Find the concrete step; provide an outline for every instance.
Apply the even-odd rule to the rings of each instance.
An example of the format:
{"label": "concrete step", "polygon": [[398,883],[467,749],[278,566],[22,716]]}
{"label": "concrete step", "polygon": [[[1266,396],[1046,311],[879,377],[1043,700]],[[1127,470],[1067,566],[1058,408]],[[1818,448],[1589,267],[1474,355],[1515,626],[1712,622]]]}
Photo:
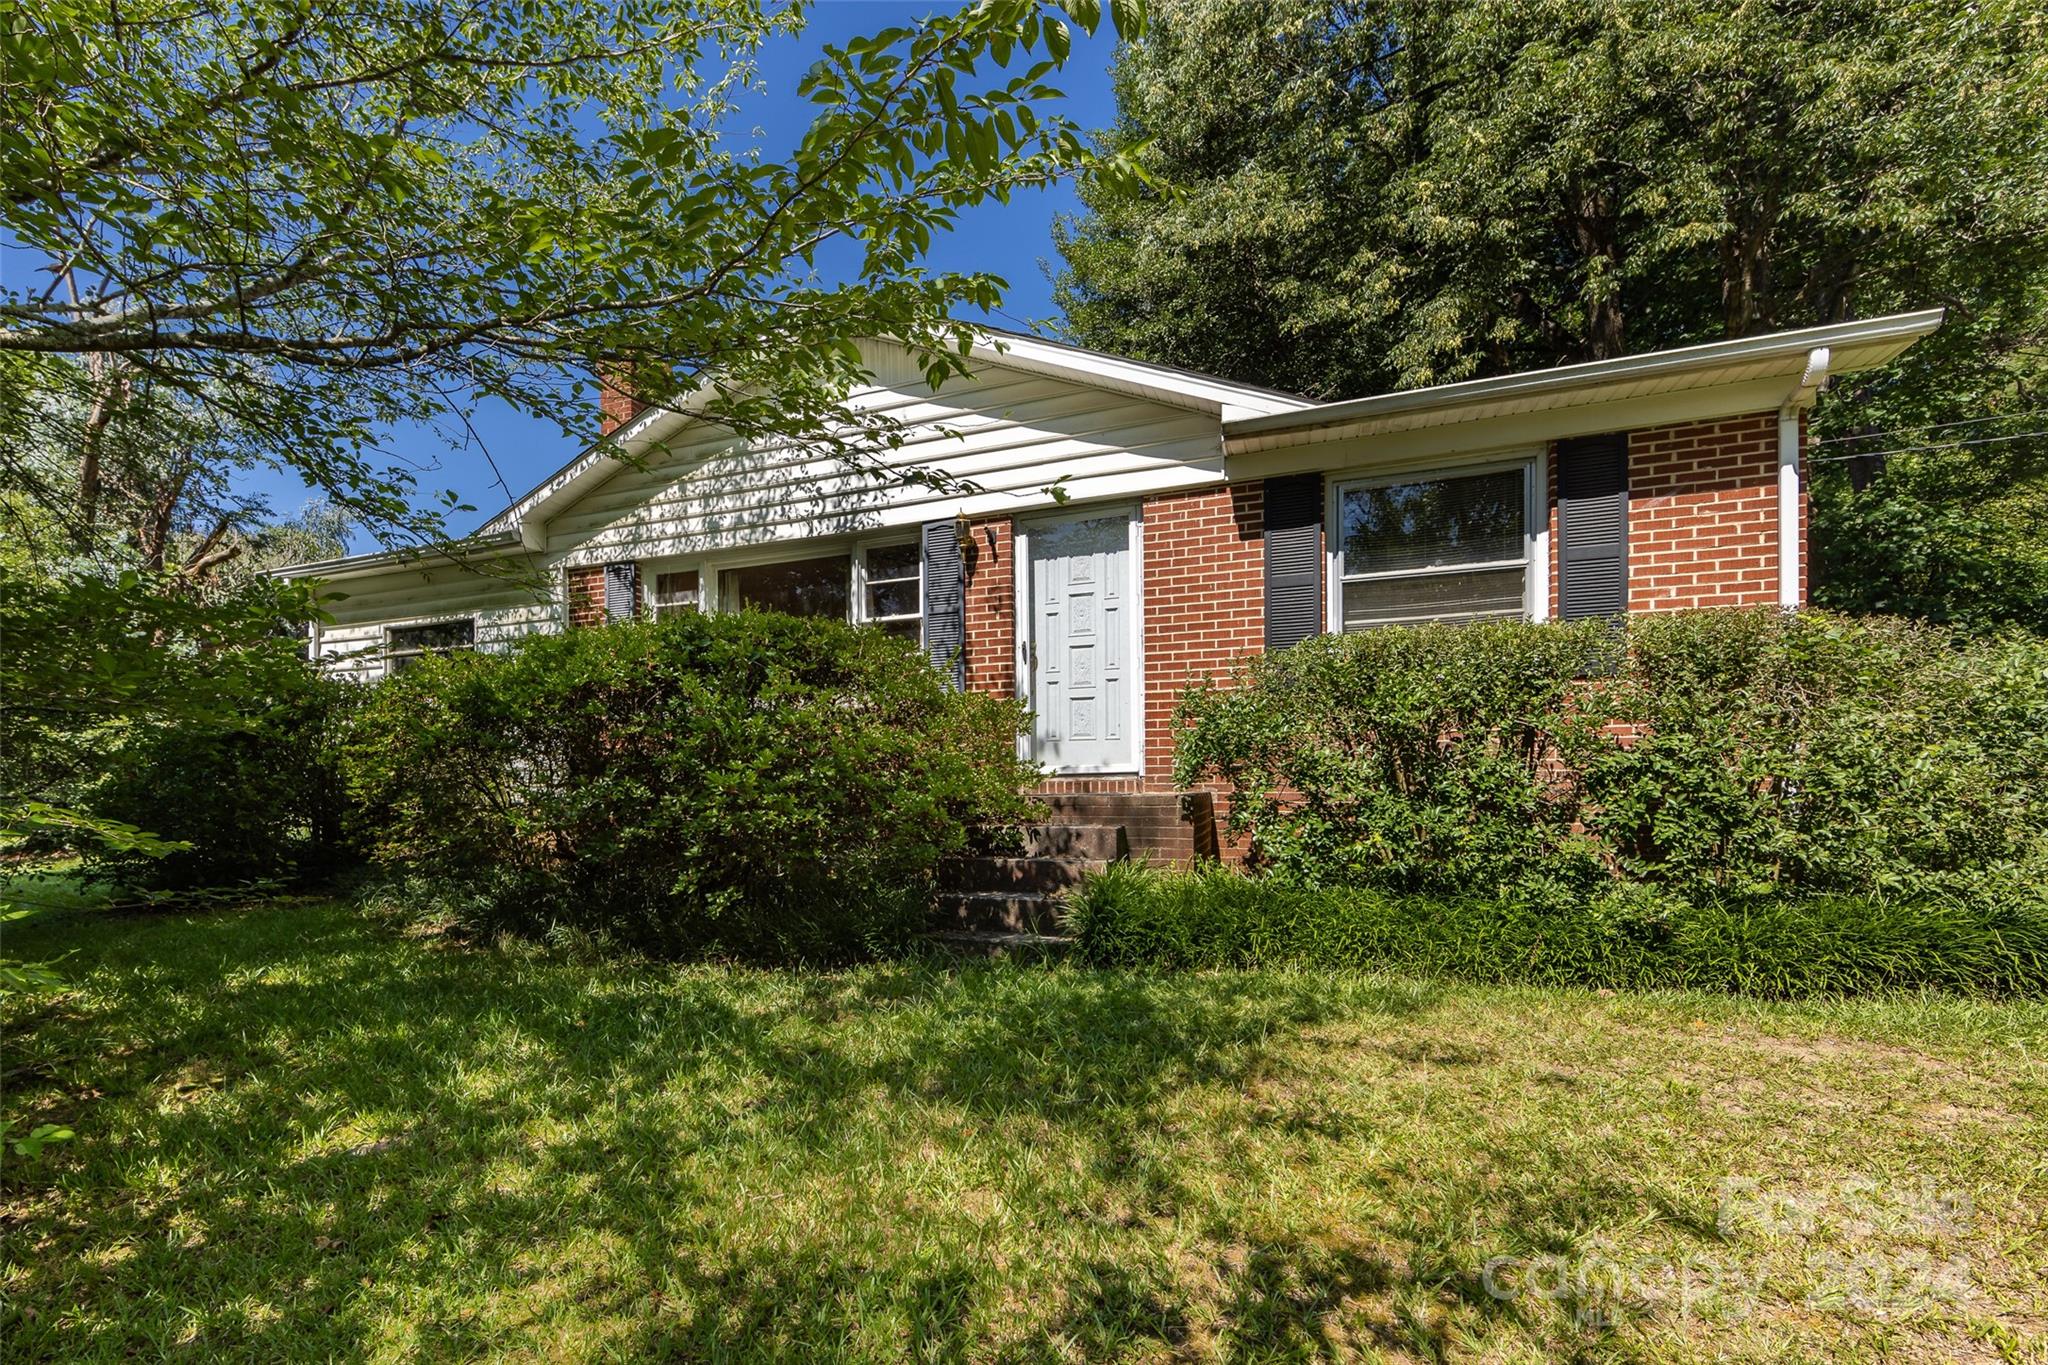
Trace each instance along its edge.
{"label": "concrete step", "polygon": [[1073,858],[1112,861],[1127,855],[1128,847],[1122,829],[1115,825],[1080,823],[1035,823],[982,831],[980,846],[990,856],[1037,858]]}
{"label": "concrete step", "polygon": [[1114,825],[1123,829],[1123,845],[1129,854],[1157,862],[1183,865],[1199,858],[1214,858],[1218,853],[1214,798],[1208,791],[1183,792],[1119,792],[1043,794],[1038,797],[1051,813],[1053,822],[1080,825]]}
{"label": "concrete step", "polygon": [[996,933],[1058,934],[1060,927],[1056,900],[1046,894],[1026,891],[950,891],[939,894],[935,905],[934,924],[939,931]]}
{"label": "concrete step", "polygon": [[1077,884],[1084,875],[1102,870],[1110,864],[1106,858],[979,856],[947,859],[939,868],[940,884],[944,889],[962,891],[1013,891],[1052,892]]}

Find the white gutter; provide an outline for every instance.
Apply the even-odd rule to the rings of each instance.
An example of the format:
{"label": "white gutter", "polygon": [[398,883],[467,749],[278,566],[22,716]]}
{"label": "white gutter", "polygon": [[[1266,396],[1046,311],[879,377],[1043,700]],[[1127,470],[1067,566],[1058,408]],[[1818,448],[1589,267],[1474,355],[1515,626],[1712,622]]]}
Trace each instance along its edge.
{"label": "white gutter", "polygon": [[1801,413],[1811,406],[1828,379],[1831,356],[1830,347],[1820,345],[1811,349],[1797,384],[1779,410],[1778,435],[1779,606],[1792,611],[1802,606],[1801,565],[1804,546],[1800,523],[1801,493]]}
{"label": "white gutter", "polygon": [[489,534],[479,534],[441,546],[412,547],[396,550],[378,551],[326,560],[293,564],[271,571],[271,576],[283,579],[332,576],[411,564],[433,559],[453,562],[480,553],[489,558],[519,545],[520,537],[514,530]]}
{"label": "white gutter", "polygon": [[1511,400],[1564,400],[1567,394],[1683,374],[1774,361],[1786,364],[1821,349],[1872,351],[1873,359],[1860,363],[1880,363],[1939,326],[1945,310],[1935,309],[1564,366],[1542,371],[1407,390],[1225,422],[1226,447],[1237,449],[1259,437],[1300,437],[1311,431]]}

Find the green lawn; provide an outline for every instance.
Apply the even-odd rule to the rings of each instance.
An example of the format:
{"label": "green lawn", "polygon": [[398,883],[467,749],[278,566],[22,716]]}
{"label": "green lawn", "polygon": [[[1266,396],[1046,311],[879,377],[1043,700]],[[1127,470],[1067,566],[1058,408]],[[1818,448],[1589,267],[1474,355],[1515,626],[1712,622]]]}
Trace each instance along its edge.
{"label": "green lawn", "polygon": [[68,957],[69,995],[8,1008],[4,1116],[71,1123],[78,1140],[0,1172],[0,1337],[11,1360],[195,1353],[204,1358],[753,1356],[1016,1359],[2039,1358],[2047,1330],[2048,1007],[1931,1000],[1770,1005],[1724,998],[1504,990],[1317,973],[1168,977],[1009,965],[896,964],[827,973],[612,966],[455,944],[310,901],[188,916],[65,909],[7,933],[9,955]]}

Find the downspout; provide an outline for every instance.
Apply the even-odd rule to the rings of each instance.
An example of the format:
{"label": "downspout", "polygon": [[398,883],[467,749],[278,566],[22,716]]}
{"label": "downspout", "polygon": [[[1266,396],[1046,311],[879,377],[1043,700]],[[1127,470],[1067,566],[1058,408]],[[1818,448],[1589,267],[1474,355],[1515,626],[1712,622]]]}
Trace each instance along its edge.
{"label": "downspout", "polygon": [[1801,606],[1801,561],[1804,548],[1800,528],[1801,483],[1800,464],[1800,419],[1803,411],[1811,407],[1817,394],[1826,385],[1831,356],[1828,347],[1817,347],[1810,351],[1798,384],[1779,410],[1778,465],[1779,579],[1778,603],[1783,609],[1794,610]]}

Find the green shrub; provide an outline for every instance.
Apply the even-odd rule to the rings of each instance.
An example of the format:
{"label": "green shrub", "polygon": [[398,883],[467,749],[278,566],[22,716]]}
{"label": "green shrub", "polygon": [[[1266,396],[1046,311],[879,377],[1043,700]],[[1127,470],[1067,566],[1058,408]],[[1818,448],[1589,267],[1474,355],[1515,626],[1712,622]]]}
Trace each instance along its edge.
{"label": "green shrub", "polygon": [[450,889],[445,901],[480,928],[538,933],[570,931],[652,953],[839,956],[897,939],[922,924],[936,861],[963,847],[973,824],[1020,815],[1029,774],[1016,755],[1022,709],[1012,702],[952,691],[916,650],[873,630],[767,614],[703,615],[530,638],[508,655],[454,654],[430,659],[379,686],[350,734],[345,766],[386,867],[423,874]]}
{"label": "green shrub", "polygon": [[159,856],[124,849],[92,847],[86,854],[89,872],[140,888],[185,890],[257,882],[303,882],[323,877],[359,856],[345,835],[345,796],[338,763],[338,738],[364,689],[302,670],[272,680],[267,695],[243,702],[240,716],[223,714],[135,724],[122,731],[105,759],[104,771],[85,799],[90,814],[145,829],[162,839],[185,842],[190,848]]}
{"label": "green shrub", "polygon": [[1310,888],[1242,874],[1219,865],[1181,874],[1122,864],[1085,881],[1068,902],[1068,924],[1083,959],[1104,966],[1193,968],[1286,965],[1390,969],[1480,981],[1615,988],[1702,988],[1778,997],[1918,988],[2001,994],[2048,992],[2048,904],[2037,891],[2000,900],[1900,902],[1849,896],[1721,896],[1692,902],[1640,887],[1612,886],[1579,901],[1432,896],[1368,888]]}
{"label": "green shrub", "polygon": [[1616,878],[1691,897],[1826,892],[1923,900],[1961,894],[2020,868],[2048,873],[2048,642],[2017,634],[1973,641],[1910,623],[1764,610],[1635,616],[1619,628],[1604,623],[1432,626],[1323,637],[1247,662],[1227,686],[1199,686],[1182,699],[1176,779],[1183,785],[1215,780],[1230,789],[1232,832],[1249,837],[1257,860],[1283,880],[1306,886],[1365,886],[1451,897],[1585,899]]}
{"label": "green shrub", "polygon": [[1966,894],[2003,870],[2029,866],[2048,873],[2048,642],[2018,634],[1975,640],[1904,621],[1743,612],[1642,617],[1629,625],[1630,666],[1600,700],[1642,735],[1631,747],[1597,735],[1584,738],[1574,754],[1583,775],[1585,823],[1628,878],[1683,888],[1725,888],[1746,893],[1778,888],[1913,897]]}
{"label": "green shrub", "polygon": [[1574,723],[1568,704],[1573,680],[1611,667],[1613,634],[1596,624],[1536,629],[1506,622],[1458,627],[1432,626],[1323,637],[1251,660],[1228,686],[1197,686],[1181,701],[1175,775],[1182,786],[1217,779],[1231,787],[1230,822],[1233,832],[1252,835],[1257,855],[1282,875],[1306,885],[1371,884],[1407,890],[1444,889],[1484,892],[1542,877],[1566,888],[1589,888],[1601,876],[1598,855],[1573,829],[1579,812],[1575,789],[1549,775],[1564,727]]}

